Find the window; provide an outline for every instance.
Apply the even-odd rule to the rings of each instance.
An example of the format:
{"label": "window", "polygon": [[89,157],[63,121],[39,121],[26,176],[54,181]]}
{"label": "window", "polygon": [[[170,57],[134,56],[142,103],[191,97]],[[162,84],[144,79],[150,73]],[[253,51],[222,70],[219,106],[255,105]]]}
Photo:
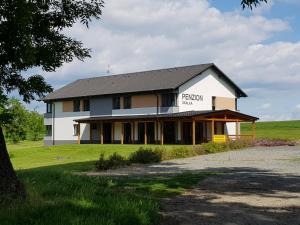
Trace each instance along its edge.
{"label": "window", "polygon": [[73,112],[79,112],[80,110],[80,100],[74,100],[73,103]]}
{"label": "window", "polygon": [[52,136],[52,125],[46,125],[45,128],[46,126],[46,131],[45,136]]}
{"label": "window", "polygon": [[131,96],[124,96],[124,109],[131,109]]}
{"label": "window", "polygon": [[79,125],[78,124],[74,124],[73,127],[73,134],[74,136],[78,136],[79,132]]}
{"label": "window", "polygon": [[52,113],[52,103],[47,103],[46,108],[46,113]]}
{"label": "window", "polygon": [[113,98],[113,109],[120,109],[120,97],[118,96],[114,97]]}
{"label": "window", "polygon": [[216,110],[216,98],[214,95],[212,98],[212,110]]}
{"label": "window", "polygon": [[175,95],[173,93],[169,93],[167,94],[162,94],[162,107],[168,107],[175,106]]}
{"label": "window", "polygon": [[84,101],[83,99],[83,110],[86,111],[90,111],[90,103],[89,99],[85,99]]}

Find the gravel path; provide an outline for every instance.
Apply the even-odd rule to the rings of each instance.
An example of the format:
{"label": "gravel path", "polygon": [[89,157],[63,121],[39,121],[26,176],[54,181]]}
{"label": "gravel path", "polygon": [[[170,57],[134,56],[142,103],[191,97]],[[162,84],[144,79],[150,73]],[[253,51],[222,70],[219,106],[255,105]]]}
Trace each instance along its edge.
{"label": "gravel path", "polygon": [[197,172],[210,170],[215,171],[223,171],[222,175],[213,176],[201,182],[192,189],[183,195],[170,199],[163,199],[161,205],[162,225],[300,225],[300,146],[290,147],[287,146],[283,147],[268,147],[250,148],[245,150],[228,152],[208,155],[185,159],[174,160],[155,165],[129,167],[104,173],[90,173],[87,175],[139,175],[168,175],[191,171]]}
{"label": "gravel path", "polygon": [[220,170],[225,172],[224,175],[212,177],[205,180],[183,195],[172,199],[163,200],[162,205],[163,225],[246,225],[300,225],[300,146],[296,147],[259,148],[227,153],[206,156],[205,159],[190,159],[186,160],[180,165],[187,169],[200,169]]}

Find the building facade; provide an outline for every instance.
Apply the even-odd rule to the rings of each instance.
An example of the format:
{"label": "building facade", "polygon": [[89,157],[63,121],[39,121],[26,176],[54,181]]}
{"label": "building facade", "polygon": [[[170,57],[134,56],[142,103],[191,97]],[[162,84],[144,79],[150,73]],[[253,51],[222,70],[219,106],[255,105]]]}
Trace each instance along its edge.
{"label": "building facade", "polygon": [[85,143],[106,144],[110,143],[127,144],[137,143],[152,144],[196,144],[214,140],[214,136],[223,135],[230,139],[236,139],[241,137],[239,123],[246,121],[255,122],[258,118],[243,114],[238,111],[237,101],[241,97],[248,96],[217,67],[213,64],[202,64],[193,66],[181,67],[118,75],[98,77],[78,80],[46,96],[44,101],[47,105],[47,111],[44,119],[47,132],[44,140],[46,145],[77,143]]}

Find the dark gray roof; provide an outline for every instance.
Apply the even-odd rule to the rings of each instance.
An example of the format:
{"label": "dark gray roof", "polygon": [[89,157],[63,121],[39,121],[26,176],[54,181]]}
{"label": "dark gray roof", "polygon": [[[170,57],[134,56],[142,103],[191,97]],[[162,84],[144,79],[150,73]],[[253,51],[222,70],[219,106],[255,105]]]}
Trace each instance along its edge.
{"label": "dark gray roof", "polygon": [[208,64],[204,64],[189,66],[164,69],[140,72],[117,75],[106,76],[102,76],[91,78],[77,80],[61,88],[46,96],[43,100],[47,101],[51,100],[93,96],[94,96],[129,93],[142,92],[147,92],[163,90],[174,90],[191,79],[210,68],[212,68],[224,78],[236,91],[239,97],[246,97],[246,94],[236,85],[219,69],[214,64],[210,63]]}
{"label": "dark gray roof", "polygon": [[155,119],[182,118],[188,118],[198,116],[208,117],[215,116],[217,117],[227,115],[228,118],[241,119],[248,121],[258,120],[258,118],[249,115],[234,111],[228,110],[206,110],[202,111],[189,111],[176,113],[158,114],[159,115],[153,114],[137,115],[105,116],[98,116],[80,119],[74,120],[74,121],[78,122],[87,123],[95,121],[113,121],[124,120],[151,119]]}

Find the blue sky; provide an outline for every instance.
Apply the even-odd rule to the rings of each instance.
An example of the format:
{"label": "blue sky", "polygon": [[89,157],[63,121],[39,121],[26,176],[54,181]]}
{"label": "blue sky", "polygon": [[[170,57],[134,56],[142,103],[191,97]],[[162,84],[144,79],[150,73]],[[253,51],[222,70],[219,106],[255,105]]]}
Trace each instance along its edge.
{"label": "blue sky", "polygon": [[[300,14],[300,1],[294,0],[274,0],[257,8],[253,11],[248,10],[242,11],[238,0],[155,0],[111,0],[106,2],[104,13],[101,20],[92,22],[89,30],[78,24],[71,29],[64,31],[69,35],[83,41],[85,46],[92,49],[92,57],[84,62],[75,61],[60,68],[54,73],[45,73],[37,69],[36,71],[45,76],[47,80],[54,88],[58,88],[76,79],[97,76],[106,75],[108,65],[110,65],[110,73],[114,74],[153,69],[213,62],[218,66],[250,96],[239,100],[239,111],[257,116],[264,120],[281,120],[300,119]],[[33,102],[28,108],[38,107],[38,111],[45,111],[42,103]]]}

